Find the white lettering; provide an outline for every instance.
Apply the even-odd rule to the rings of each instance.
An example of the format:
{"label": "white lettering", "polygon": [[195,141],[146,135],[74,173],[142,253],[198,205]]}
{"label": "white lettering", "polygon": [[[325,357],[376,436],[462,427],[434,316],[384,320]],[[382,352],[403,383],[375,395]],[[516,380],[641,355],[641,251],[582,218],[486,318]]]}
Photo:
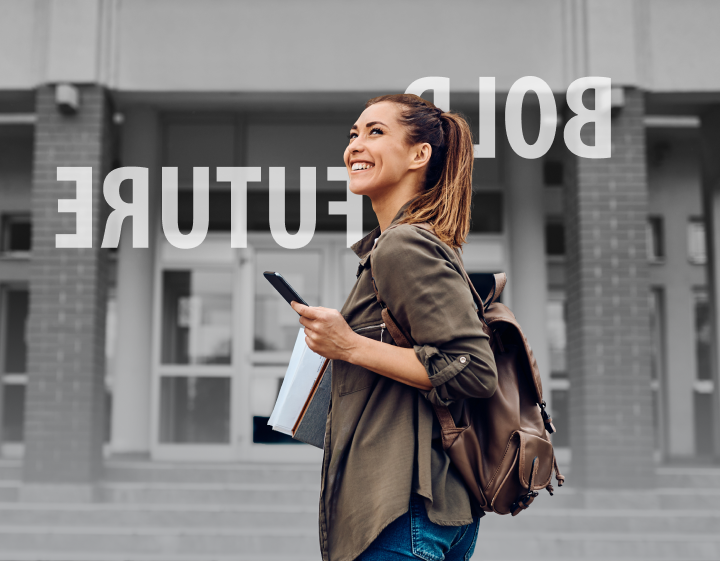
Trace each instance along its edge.
{"label": "white lettering", "polygon": [[76,199],[58,199],[58,212],[76,212],[76,234],[56,234],[56,248],[92,248],[92,167],[58,167],[56,177],[58,181],[76,181]]}
{"label": "white lettering", "polygon": [[209,223],[209,167],[193,167],[193,225],[190,233],[184,235],[179,231],[178,220],[178,171],[176,167],[162,167],[162,222],[166,237],[170,244],[180,249],[191,249],[199,246],[206,237]]}
{"label": "white lettering", "polygon": [[[111,247],[118,248],[122,225],[126,217],[133,216],[132,248],[145,248],[149,247],[148,218],[149,213],[148,204],[148,168],[140,167],[122,167],[113,170],[107,175],[103,184],[103,190],[106,201],[114,209],[108,217],[101,247],[106,248]],[[132,196],[132,202],[125,202],[120,195],[120,185],[127,180],[131,180]]]}

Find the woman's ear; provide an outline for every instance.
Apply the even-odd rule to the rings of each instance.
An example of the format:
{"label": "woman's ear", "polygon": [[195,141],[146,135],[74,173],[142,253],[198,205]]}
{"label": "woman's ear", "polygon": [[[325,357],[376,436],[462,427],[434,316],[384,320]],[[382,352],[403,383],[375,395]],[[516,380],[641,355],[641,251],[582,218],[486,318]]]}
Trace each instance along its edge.
{"label": "woman's ear", "polygon": [[414,170],[420,169],[427,165],[430,159],[432,152],[432,146],[428,143],[421,143],[414,146],[411,153],[412,160],[409,169]]}

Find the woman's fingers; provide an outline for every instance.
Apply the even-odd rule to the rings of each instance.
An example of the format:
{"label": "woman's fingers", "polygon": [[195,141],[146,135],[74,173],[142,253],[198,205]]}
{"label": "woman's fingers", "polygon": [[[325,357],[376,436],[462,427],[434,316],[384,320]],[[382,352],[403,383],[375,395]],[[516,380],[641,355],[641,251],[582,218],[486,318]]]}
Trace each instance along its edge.
{"label": "woman's fingers", "polygon": [[302,304],[296,302],[292,302],[292,306],[294,310],[300,314],[302,318],[308,320],[313,321],[318,320],[322,320],[326,318],[328,310],[322,307],[309,307]]}
{"label": "woman's fingers", "polygon": [[298,314],[303,315],[305,309],[309,309],[309,307],[302,304],[296,301],[292,301],[290,305]]}

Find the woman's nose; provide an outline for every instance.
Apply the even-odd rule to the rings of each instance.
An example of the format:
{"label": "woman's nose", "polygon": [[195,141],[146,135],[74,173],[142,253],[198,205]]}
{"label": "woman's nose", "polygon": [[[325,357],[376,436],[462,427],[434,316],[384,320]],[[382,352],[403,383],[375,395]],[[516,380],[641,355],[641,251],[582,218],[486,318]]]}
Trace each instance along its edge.
{"label": "woman's nose", "polygon": [[364,145],[361,139],[359,137],[355,139],[354,139],[351,145],[350,146],[350,154],[360,152],[364,150]]}

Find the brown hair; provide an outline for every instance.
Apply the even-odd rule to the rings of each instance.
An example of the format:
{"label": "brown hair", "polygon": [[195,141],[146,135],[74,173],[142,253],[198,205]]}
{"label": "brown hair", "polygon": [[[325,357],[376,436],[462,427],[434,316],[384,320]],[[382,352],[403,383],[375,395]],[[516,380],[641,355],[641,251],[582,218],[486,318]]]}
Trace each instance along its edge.
{"label": "brown hair", "polygon": [[433,104],[414,94],[396,94],[377,97],[367,101],[365,107],[385,101],[396,103],[402,106],[400,120],[407,131],[408,144],[429,143],[433,149],[426,170],[424,190],[409,204],[403,223],[431,222],[439,238],[453,248],[458,248],[465,243],[470,227],[470,216],[472,196],[472,174],[474,159],[474,149],[471,131],[465,119],[457,113],[444,112]]}

